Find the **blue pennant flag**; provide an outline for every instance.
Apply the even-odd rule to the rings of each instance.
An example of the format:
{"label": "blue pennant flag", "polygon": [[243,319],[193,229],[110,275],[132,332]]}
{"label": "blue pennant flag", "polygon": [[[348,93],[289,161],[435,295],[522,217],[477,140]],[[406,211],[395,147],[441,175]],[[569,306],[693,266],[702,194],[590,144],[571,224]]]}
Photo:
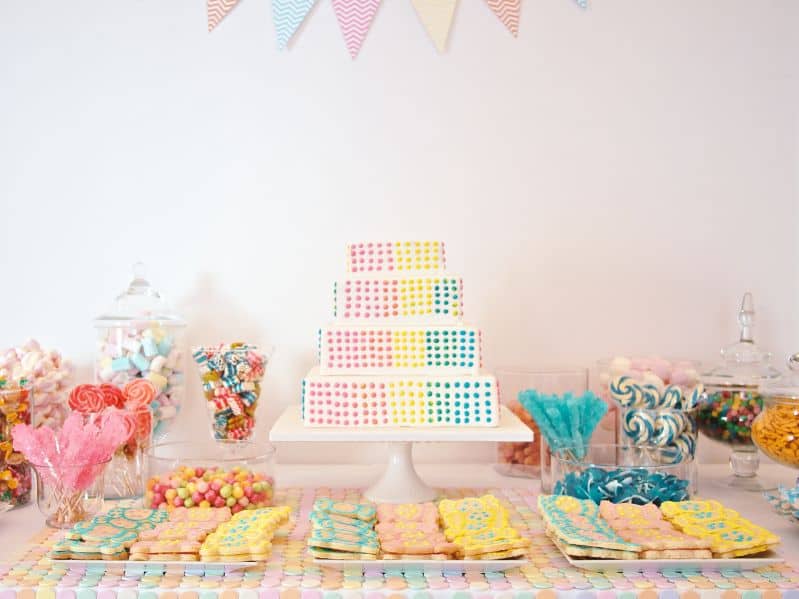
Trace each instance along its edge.
{"label": "blue pennant flag", "polygon": [[312,8],[316,0],[272,0],[273,18],[279,49],[285,49],[289,42]]}

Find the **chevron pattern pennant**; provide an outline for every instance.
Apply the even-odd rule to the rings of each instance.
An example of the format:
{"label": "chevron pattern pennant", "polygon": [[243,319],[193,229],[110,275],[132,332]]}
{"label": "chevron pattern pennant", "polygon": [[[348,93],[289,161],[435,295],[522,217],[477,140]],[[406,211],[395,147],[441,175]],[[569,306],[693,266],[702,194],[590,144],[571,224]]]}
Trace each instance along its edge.
{"label": "chevron pattern pennant", "polygon": [[208,31],[212,31],[231,10],[238,4],[239,0],[207,0],[207,9]]}
{"label": "chevron pattern pennant", "polygon": [[334,10],[351,57],[355,59],[358,55],[379,6],[380,0],[332,0]]}
{"label": "chevron pattern pennant", "polygon": [[489,7],[512,34],[515,38],[518,34],[518,29],[519,25],[521,4],[520,0],[486,0]]}
{"label": "chevron pattern pennant", "polygon": [[411,0],[422,24],[439,52],[445,52],[447,41],[453,18],[457,0]]}
{"label": "chevron pattern pennant", "polygon": [[278,48],[282,50],[287,48],[289,42],[296,32],[314,5],[317,0],[272,0],[273,20],[277,36]]}

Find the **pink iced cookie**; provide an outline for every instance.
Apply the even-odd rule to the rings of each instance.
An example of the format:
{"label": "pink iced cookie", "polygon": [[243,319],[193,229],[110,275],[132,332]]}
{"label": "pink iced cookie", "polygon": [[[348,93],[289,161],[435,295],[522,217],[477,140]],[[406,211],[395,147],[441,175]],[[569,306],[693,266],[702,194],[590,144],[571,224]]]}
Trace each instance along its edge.
{"label": "pink iced cookie", "polygon": [[205,537],[216,529],[219,523],[208,521],[170,521],[159,524],[155,529],[140,532],[139,540],[184,540],[203,541]]}
{"label": "pink iced cookie", "polygon": [[403,554],[453,554],[459,549],[458,545],[447,541],[443,534],[439,532],[434,533],[419,530],[415,531],[402,531],[385,537],[382,533],[379,538],[382,551],[386,553]]}
{"label": "pink iced cookie", "polygon": [[431,502],[416,504],[379,504],[377,507],[377,518],[380,523],[386,523],[400,521],[410,522],[409,521],[425,523],[437,529],[438,521],[438,510],[435,504]]}
{"label": "pink iced cookie", "polygon": [[405,532],[414,532],[435,533],[439,532],[439,528],[436,523],[413,521],[404,521],[384,522],[380,521],[375,528],[379,535],[388,537],[395,536]]}
{"label": "pink iced cookie", "polygon": [[169,520],[173,522],[183,521],[200,522],[214,522],[218,523],[225,522],[231,519],[232,515],[230,508],[228,507],[215,508],[211,507],[194,507],[190,508],[182,507],[176,507],[170,512]]}

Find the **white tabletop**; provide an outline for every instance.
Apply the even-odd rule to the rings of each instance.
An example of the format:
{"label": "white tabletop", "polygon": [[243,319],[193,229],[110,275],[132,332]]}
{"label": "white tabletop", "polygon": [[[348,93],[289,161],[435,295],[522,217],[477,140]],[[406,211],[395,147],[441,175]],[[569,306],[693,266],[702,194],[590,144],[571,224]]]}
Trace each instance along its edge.
{"label": "white tabletop", "polygon": [[[767,528],[780,536],[782,541],[779,551],[783,556],[799,556],[799,525],[777,515],[761,495],[732,489],[723,483],[729,474],[729,468],[725,465],[702,465],[700,469],[699,495],[705,498],[714,498],[758,524]],[[277,483],[281,486],[306,487],[328,486],[335,487],[366,487],[382,472],[384,464],[371,466],[359,465],[278,465],[276,472]],[[500,476],[489,464],[446,464],[421,464],[416,466],[420,475],[430,484],[441,487],[501,487],[524,488],[537,487],[538,482],[529,479]],[[33,504],[0,515],[0,560],[8,556],[44,527],[44,518]],[[781,484],[793,486],[797,472],[780,466],[766,465],[760,467],[764,475]]]}

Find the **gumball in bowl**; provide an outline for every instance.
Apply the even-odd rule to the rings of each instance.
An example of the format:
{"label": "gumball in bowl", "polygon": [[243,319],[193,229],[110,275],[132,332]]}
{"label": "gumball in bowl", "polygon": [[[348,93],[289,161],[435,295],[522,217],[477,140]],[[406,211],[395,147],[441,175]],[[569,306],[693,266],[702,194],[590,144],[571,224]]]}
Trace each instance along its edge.
{"label": "gumball in bowl", "polygon": [[213,444],[199,445],[194,442],[163,443],[153,446],[147,455],[147,470],[143,505],[148,508],[172,510],[176,507],[230,507],[233,513],[273,505],[275,487],[274,472],[275,449],[270,444],[252,441],[220,441]]}

